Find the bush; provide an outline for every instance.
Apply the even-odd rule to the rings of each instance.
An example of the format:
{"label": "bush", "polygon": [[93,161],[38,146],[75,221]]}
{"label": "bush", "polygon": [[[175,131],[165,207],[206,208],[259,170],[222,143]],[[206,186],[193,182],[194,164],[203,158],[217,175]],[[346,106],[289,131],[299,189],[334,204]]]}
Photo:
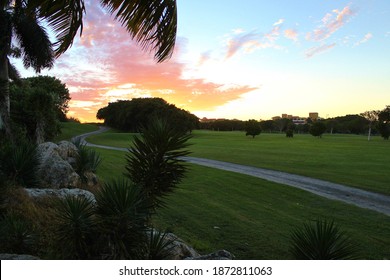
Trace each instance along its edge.
{"label": "bush", "polygon": [[148,198],[157,206],[163,205],[162,197],[173,191],[174,187],[182,180],[187,169],[182,158],[190,153],[184,149],[190,145],[186,142],[191,138],[191,135],[176,130],[169,125],[167,121],[159,120],[154,120],[147,128],[143,130],[141,137],[135,137],[133,141],[133,145],[126,156],[127,163],[125,167],[126,171],[125,175],[136,184],[142,188]]}
{"label": "bush", "polygon": [[0,158],[1,162],[0,169],[0,176],[4,177],[11,185],[20,185],[24,187],[38,187],[39,183],[39,180],[37,176],[37,172],[39,167],[39,158],[37,154],[36,146],[27,142],[22,142],[17,145],[13,144],[6,144],[0,151]]}
{"label": "bush", "polygon": [[317,220],[314,224],[310,223],[304,223],[303,228],[299,228],[293,231],[291,238],[292,238],[292,244],[290,250],[294,258],[300,260],[330,260],[353,259],[357,259],[357,248],[353,243],[348,235],[332,222]]}
{"label": "bush", "polygon": [[80,175],[81,179],[85,182],[87,179],[84,173],[91,172],[95,173],[97,169],[101,163],[102,160],[99,153],[94,150],[87,147],[86,144],[81,142],[80,138],[76,138],[78,139],[72,143],[78,148],[78,154],[76,158],[75,171]]}

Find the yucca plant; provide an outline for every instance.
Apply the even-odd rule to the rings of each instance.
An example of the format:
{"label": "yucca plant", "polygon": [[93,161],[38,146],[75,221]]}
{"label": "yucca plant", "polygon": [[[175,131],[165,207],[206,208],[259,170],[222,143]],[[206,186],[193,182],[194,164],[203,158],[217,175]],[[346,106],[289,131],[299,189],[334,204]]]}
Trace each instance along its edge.
{"label": "yucca plant", "polygon": [[147,222],[150,216],[151,207],[145,197],[140,188],[128,180],[123,179],[105,183],[95,196],[97,203],[96,213],[99,220],[99,228],[104,237],[102,241],[102,246],[105,246],[104,250],[105,258],[114,259],[139,259],[144,258],[146,247],[146,236]]}
{"label": "yucca plant", "polygon": [[39,181],[37,176],[37,172],[39,167],[39,158],[37,153],[36,146],[27,142],[23,142],[16,145],[6,145],[1,152],[0,158],[2,159],[1,170],[2,175],[10,184],[33,188],[39,186]]}
{"label": "yucca plant", "polygon": [[353,259],[357,259],[357,246],[352,241],[348,234],[340,229],[333,221],[331,222],[324,220],[318,220],[313,223],[305,223],[302,228],[295,229],[292,233],[291,237],[292,239],[292,244],[290,250],[295,259],[304,260],[330,260]]}
{"label": "yucca plant", "polygon": [[173,243],[174,243],[176,239],[168,239],[168,234],[165,232],[159,232],[159,231],[155,229],[151,229],[149,233],[149,240],[148,244],[147,259],[152,260],[160,260],[169,259],[173,254],[173,247],[174,249]]}
{"label": "yucca plant", "polygon": [[97,226],[94,217],[94,205],[92,201],[84,197],[67,196],[66,198],[59,200],[56,210],[55,232],[56,250],[58,257],[65,259],[86,259],[94,257],[93,249],[96,238],[96,232]]}
{"label": "yucca plant", "polygon": [[144,128],[140,137],[134,137],[133,144],[125,158],[127,162],[125,175],[138,185],[142,187],[148,198],[152,200],[155,204],[159,206],[163,205],[162,197],[173,191],[174,188],[183,178],[187,168],[182,158],[190,153],[186,148],[190,145],[186,142],[191,138],[191,135],[175,130],[166,120],[156,119],[149,123],[148,127]]}
{"label": "yucca plant", "polygon": [[88,148],[84,142],[83,142],[78,138],[77,140],[73,141],[78,150],[78,154],[76,158],[76,164],[75,171],[80,175],[81,179],[85,182],[87,179],[85,175],[86,172],[93,172],[95,173],[102,160],[99,153],[92,149]]}
{"label": "yucca plant", "polygon": [[22,254],[30,253],[35,242],[35,236],[33,232],[32,226],[26,221],[17,215],[11,212],[9,212],[4,216],[0,222],[0,251],[9,253]]}

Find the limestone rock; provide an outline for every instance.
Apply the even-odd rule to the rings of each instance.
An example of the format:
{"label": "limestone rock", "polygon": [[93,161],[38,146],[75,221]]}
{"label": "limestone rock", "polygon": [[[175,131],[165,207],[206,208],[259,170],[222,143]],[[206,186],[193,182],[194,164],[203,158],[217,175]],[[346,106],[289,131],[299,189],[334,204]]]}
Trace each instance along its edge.
{"label": "limestone rock", "polygon": [[35,198],[40,198],[50,196],[48,197],[53,197],[64,198],[67,196],[84,197],[90,200],[94,203],[96,203],[95,196],[90,192],[86,190],[76,188],[74,189],[63,188],[61,189],[39,189],[27,188],[29,189],[25,189],[25,190],[30,197]]}
{"label": "limestone rock", "polygon": [[[52,188],[56,189],[63,188],[76,188],[81,185],[81,181],[80,177],[74,170],[68,161],[63,158],[60,153],[64,156],[69,152],[55,144],[50,142],[46,142],[39,145],[37,150],[41,162],[39,170],[38,175],[41,181],[42,187],[47,188]],[[66,147],[63,143],[62,147]]]}
{"label": "limestone rock", "polygon": [[210,254],[198,256],[199,257],[189,257],[185,259],[187,260],[230,260],[234,259],[234,255],[233,255],[229,252],[225,250],[220,250]]}
{"label": "limestone rock", "polygon": [[10,254],[6,254],[2,253],[4,254],[0,254],[0,260],[39,260],[39,258],[35,256],[30,255],[26,255]]}

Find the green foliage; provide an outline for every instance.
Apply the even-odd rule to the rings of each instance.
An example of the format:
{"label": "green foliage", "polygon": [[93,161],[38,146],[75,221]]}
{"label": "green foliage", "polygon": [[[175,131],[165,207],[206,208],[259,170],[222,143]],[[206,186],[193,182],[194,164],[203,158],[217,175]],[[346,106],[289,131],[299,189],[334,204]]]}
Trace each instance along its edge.
{"label": "green foliage", "polygon": [[350,237],[332,222],[317,220],[315,224],[305,223],[302,228],[294,230],[291,236],[292,240],[291,251],[295,259],[306,260],[330,260],[353,259],[357,258],[357,246],[352,242]]}
{"label": "green foliage", "polygon": [[36,149],[36,146],[27,142],[22,142],[17,145],[13,144],[7,144],[3,146],[0,150],[0,158],[1,162],[0,167],[0,176],[4,177],[11,185],[19,185],[30,188],[37,187],[39,183],[39,180],[36,175],[39,167],[39,160]]}
{"label": "green foliage", "polygon": [[99,154],[96,150],[88,148],[85,143],[82,143],[78,137],[77,140],[72,142],[78,149],[78,153],[76,158],[75,169],[76,173],[78,173],[85,182],[86,179],[85,174],[88,172],[93,172],[94,174],[101,163],[102,159]]}
{"label": "green foliage", "polygon": [[382,137],[386,140],[388,140],[390,136],[390,106],[386,106],[386,108],[380,112],[378,116],[379,120],[377,127]]}
{"label": "green foliage", "polygon": [[315,121],[311,126],[309,131],[311,135],[321,138],[323,133],[325,133],[326,129],[326,124],[320,121]]}
{"label": "green foliage", "polygon": [[183,159],[180,158],[186,156],[191,152],[184,149],[190,145],[186,142],[191,138],[191,135],[178,131],[170,126],[167,121],[155,120],[149,124],[149,126],[143,130],[141,137],[135,136],[133,140],[133,144],[126,156],[126,171],[125,175],[142,188],[148,197],[157,205],[162,205],[162,197],[173,191],[174,187],[182,180],[187,169]]}
{"label": "green foliage", "polygon": [[125,131],[138,132],[144,127],[148,125],[148,123],[157,118],[167,119],[175,129],[184,132],[190,131],[196,128],[199,119],[194,115],[182,109],[180,109],[160,98],[135,98],[131,100],[122,100],[111,103],[107,106],[98,110],[97,115],[97,119],[104,119],[105,124],[113,128]]}
{"label": "green foliage", "polygon": [[140,188],[129,181],[125,180],[117,180],[105,184],[101,190],[96,195],[96,199],[97,203],[96,210],[97,217],[99,221],[99,229],[101,234],[103,234],[104,258],[113,259],[136,259],[143,258],[146,250],[146,224],[151,213],[151,206]]}
{"label": "green foliage", "polygon": [[24,220],[16,214],[10,212],[5,215],[0,222],[0,251],[3,252],[18,254],[27,254],[31,251],[34,244],[35,238],[31,225]]}
{"label": "green foliage", "polygon": [[293,129],[289,129],[287,130],[286,131],[286,137],[291,138],[293,138],[294,133]]}
{"label": "green foliage", "polygon": [[245,122],[245,126],[246,136],[250,135],[251,136],[254,138],[255,136],[260,134],[261,132],[261,127],[259,122],[253,119],[252,119]]}
{"label": "green foliage", "polygon": [[93,217],[94,213],[94,206],[92,201],[84,197],[79,197],[69,196],[64,199],[59,200],[56,213],[55,229],[56,255],[62,259],[90,259],[94,254],[93,250],[94,248],[94,242],[97,234],[96,230],[97,226],[96,222]]}
{"label": "green foliage", "polygon": [[159,232],[159,231],[155,229],[151,229],[149,233],[148,251],[148,255],[145,259],[154,260],[160,260],[169,259],[172,255],[173,251],[173,243],[177,240],[173,239],[168,239],[168,234],[164,232]]}

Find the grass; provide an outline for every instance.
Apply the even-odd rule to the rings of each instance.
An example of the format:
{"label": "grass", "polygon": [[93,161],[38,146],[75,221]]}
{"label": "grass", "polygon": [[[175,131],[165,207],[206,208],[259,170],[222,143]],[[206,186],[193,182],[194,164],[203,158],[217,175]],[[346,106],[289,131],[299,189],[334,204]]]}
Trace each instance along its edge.
{"label": "grass", "polygon": [[98,126],[95,124],[84,124],[72,122],[62,122],[61,125],[61,134],[59,134],[56,138],[55,136],[54,142],[58,142],[64,140],[69,140],[73,137],[85,133],[94,131],[98,129]]}
{"label": "grass", "polygon": [[[154,222],[156,227],[162,229],[168,229],[193,246],[201,253],[208,253],[221,249],[226,249],[235,255],[237,259],[290,259],[289,247],[290,243],[290,233],[296,226],[300,226],[306,221],[320,218],[332,220],[351,235],[361,249],[361,259],[390,259],[390,217],[343,203],[326,199],[301,190],[273,183],[248,176],[194,165],[190,165],[190,172],[173,194],[168,197],[167,203],[168,207],[159,210]],[[98,149],[104,160],[98,171],[98,175],[106,180],[122,176],[125,162],[123,152]]]}
{"label": "grass", "polygon": [[[365,136],[347,135],[324,135],[321,139],[308,135],[295,135],[293,139],[287,138],[282,134],[262,134],[253,139],[245,136],[244,132],[227,132],[195,131],[191,146],[192,156],[207,158],[277,170],[308,176],[384,194],[390,195],[390,174],[388,170],[390,159],[390,142],[374,136],[369,143]],[[129,133],[118,133],[110,131],[104,134],[92,136],[87,139],[92,143],[120,147],[128,147],[133,135]]]}

